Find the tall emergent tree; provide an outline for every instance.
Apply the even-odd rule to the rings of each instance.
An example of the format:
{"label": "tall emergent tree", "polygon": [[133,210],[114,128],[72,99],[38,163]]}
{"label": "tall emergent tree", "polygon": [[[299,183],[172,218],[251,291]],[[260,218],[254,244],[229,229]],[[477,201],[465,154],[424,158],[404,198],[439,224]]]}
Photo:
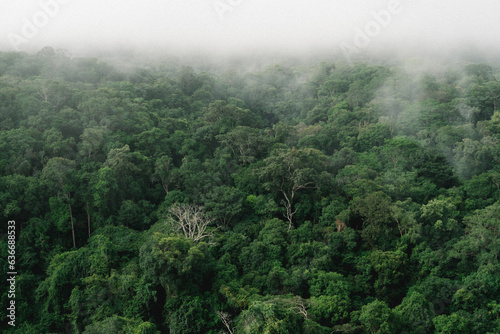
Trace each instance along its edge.
{"label": "tall emergent tree", "polygon": [[329,177],[328,169],[329,163],[326,156],[318,150],[310,148],[302,149],[281,149],[277,150],[269,157],[264,160],[265,165],[256,171],[266,190],[280,192],[282,196],[281,204],[285,207],[284,217],[288,220],[288,231],[293,225],[293,217],[296,212],[294,205],[294,199],[299,191],[307,189],[317,189],[320,184],[326,184]]}
{"label": "tall emergent tree", "polygon": [[74,223],[71,193],[74,183],[70,181],[71,173],[75,167],[75,162],[65,158],[55,157],[57,158],[51,158],[47,163],[42,172],[43,178],[47,180],[50,188],[57,190],[57,195],[63,198],[68,207],[68,211],[71,225],[73,245],[76,249],[76,245]]}

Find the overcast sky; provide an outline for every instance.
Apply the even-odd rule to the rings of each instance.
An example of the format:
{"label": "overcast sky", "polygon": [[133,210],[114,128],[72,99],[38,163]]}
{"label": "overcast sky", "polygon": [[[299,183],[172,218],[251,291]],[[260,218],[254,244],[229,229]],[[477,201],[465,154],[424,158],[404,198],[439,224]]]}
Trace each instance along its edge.
{"label": "overcast sky", "polygon": [[115,49],[152,48],[172,52],[176,50],[190,50],[226,52],[244,52],[248,50],[280,50],[286,52],[307,51],[319,48],[323,50],[341,50],[346,54],[373,47],[397,44],[416,49],[426,46],[437,50],[450,46],[473,44],[483,48],[497,48],[500,43],[500,1],[495,0],[262,0],[43,0],[0,0],[0,50],[5,51],[17,50],[35,52],[48,45],[58,48],[64,48],[75,53],[99,49]]}

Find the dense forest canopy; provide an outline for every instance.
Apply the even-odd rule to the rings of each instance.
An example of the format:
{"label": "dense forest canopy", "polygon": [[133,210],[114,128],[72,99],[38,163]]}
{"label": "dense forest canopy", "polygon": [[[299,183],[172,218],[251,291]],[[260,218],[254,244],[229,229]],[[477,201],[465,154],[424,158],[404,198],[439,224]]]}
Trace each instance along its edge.
{"label": "dense forest canopy", "polygon": [[[253,72],[237,66],[222,70],[200,70],[195,67],[141,66],[126,72],[98,59],[73,57],[48,47],[36,54],[0,53],[0,213],[2,224],[15,220],[17,231],[16,327],[8,326],[5,310],[1,315],[3,333],[409,333],[499,333],[500,327],[500,83],[497,68],[488,64],[465,62],[427,69],[425,61],[412,58],[401,64],[347,63],[340,61],[290,65],[275,63]],[[0,239],[1,254],[8,254],[7,236]],[[1,306],[10,303],[5,288],[1,296]],[[1,257],[2,272],[9,272],[6,257]]]}

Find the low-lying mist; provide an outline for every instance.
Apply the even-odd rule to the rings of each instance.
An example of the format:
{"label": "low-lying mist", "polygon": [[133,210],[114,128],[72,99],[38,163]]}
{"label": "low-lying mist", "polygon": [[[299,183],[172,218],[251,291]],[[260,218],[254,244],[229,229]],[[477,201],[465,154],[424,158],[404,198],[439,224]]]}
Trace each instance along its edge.
{"label": "low-lying mist", "polygon": [[483,0],[480,4],[462,0],[458,1],[364,0],[311,1],[213,0],[167,1],[153,0],[146,2],[122,0],[74,2],[67,0],[41,0],[36,2],[24,1],[1,3],[0,8],[0,51],[22,51],[34,53],[48,45],[58,49],[65,49],[75,56],[89,56],[107,58],[139,58],[147,61],[172,55],[182,60],[203,59],[212,63],[234,62],[238,59],[252,59],[261,61],[277,59],[341,59],[348,62],[369,58],[383,60],[418,56],[440,58],[479,57],[483,60],[495,60],[499,53],[496,33],[500,27],[497,15],[500,10],[500,2]]}

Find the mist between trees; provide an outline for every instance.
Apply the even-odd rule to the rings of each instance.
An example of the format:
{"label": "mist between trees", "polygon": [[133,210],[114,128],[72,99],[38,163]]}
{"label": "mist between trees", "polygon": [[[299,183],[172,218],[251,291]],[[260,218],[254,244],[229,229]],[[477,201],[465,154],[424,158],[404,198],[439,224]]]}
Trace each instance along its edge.
{"label": "mist between trees", "polygon": [[[461,62],[429,67],[423,59],[412,58],[400,63],[355,62],[275,63],[250,71],[248,66],[184,67],[171,62],[158,62],[122,70],[98,59],[73,57],[48,47],[36,54],[0,53],[0,209],[1,221],[17,221],[16,327],[8,326],[2,314],[2,333],[458,333],[496,333],[500,331],[500,265],[498,260],[500,228],[500,87],[497,64]],[[7,238],[1,238],[0,249],[7,250]],[[7,294],[1,295],[1,305],[7,305]],[[2,258],[3,273],[8,263]]]}

